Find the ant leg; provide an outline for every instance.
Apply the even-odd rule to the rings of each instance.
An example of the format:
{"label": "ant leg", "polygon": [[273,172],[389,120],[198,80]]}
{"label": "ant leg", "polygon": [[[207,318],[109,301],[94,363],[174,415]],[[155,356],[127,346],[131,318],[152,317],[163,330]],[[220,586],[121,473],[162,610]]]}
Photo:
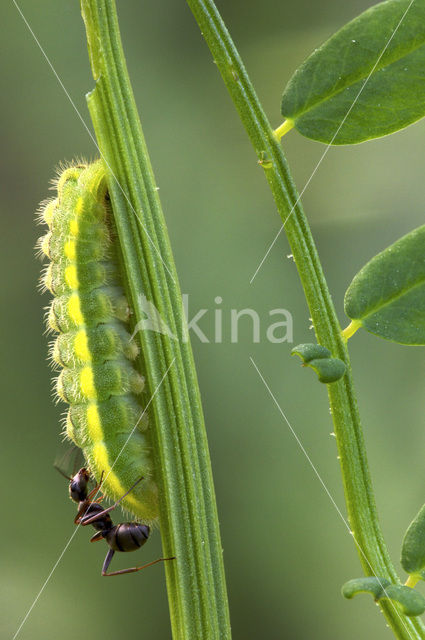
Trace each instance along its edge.
{"label": "ant leg", "polygon": [[154,561],[139,567],[134,567],[126,569],[116,571],[107,573],[107,571],[113,557],[114,553],[115,553],[113,549],[110,549],[107,554],[102,568],[102,576],[106,577],[126,574],[136,572],[163,561],[172,560],[176,557],[164,558],[160,558]]}
{"label": "ant leg", "polygon": [[90,542],[94,542],[99,541],[104,539],[103,533],[104,532],[100,531],[96,533],[91,537]]}
{"label": "ant leg", "polygon": [[82,516],[84,512],[87,508],[87,504],[86,506],[85,504],[83,508],[79,508],[77,514],[74,519],[74,524],[76,525],[80,524],[80,521]]}
{"label": "ant leg", "polygon": [[87,519],[85,518],[79,523],[84,526],[91,524],[98,519],[102,517],[116,508],[127,495],[134,489],[136,485],[144,479],[144,477],[142,477],[137,480],[123,496],[116,502],[111,506],[93,516],[88,517]]}
{"label": "ant leg", "polygon": [[77,513],[77,514],[74,519],[74,524],[78,525],[81,524],[81,521],[84,517],[84,515],[87,511],[92,503],[87,497],[79,507]]}
{"label": "ant leg", "polygon": [[[105,471],[102,471],[100,481],[92,490],[88,495],[87,498],[88,501],[91,501],[91,499],[100,489],[103,482],[104,472]],[[96,499],[96,502],[101,500],[102,498],[103,497]]]}

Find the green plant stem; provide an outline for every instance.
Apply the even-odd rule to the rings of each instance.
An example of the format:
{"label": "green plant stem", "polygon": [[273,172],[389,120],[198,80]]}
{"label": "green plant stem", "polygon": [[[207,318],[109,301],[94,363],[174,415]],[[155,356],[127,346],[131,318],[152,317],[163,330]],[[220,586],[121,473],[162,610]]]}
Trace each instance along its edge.
{"label": "green plant stem", "polygon": [[[190,345],[187,341],[179,285],[158,194],[131,87],[121,43],[114,0],[81,0],[82,14],[85,22],[90,60],[97,87],[87,98],[100,150],[108,171],[108,185],[120,244],[128,294],[136,323],[146,318],[143,296],[153,303],[168,327],[179,340],[158,332],[144,330],[139,332],[143,357],[143,369],[147,379],[153,419],[150,427],[160,499],[160,528],[165,556],[176,556],[176,560],[165,563],[173,636],[175,640],[230,639],[230,627],[216,504],[206,436],[197,379]],[[145,599],[145,586],[141,583],[141,598]],[[141,637],[147,635],[141,620]]]}
{"label": "green plant stem", "polygon": [[[366,575],[375,575],[386,578],[395,583],[400,582],[387,551],[379,525],[358,410],[353,385],[349,356],[311,233],[284,155],[271,126],[263,111],[238,53],[224,24],[213,2],[209,0],[187,0],[220,72],[265,173],[276,203],[295,260],[312,318],[318,342],[331,350],[333,356],[341,359],[347,364],[347,373],[341,380],[328,386],[328,390],[341,468],[349,522],[356,544],[363,569]],[[404,640],[425,639],[425,629],[420,619],[407,617],[398,612],[392,603],[380,602],[381,607],[396,637]]]}

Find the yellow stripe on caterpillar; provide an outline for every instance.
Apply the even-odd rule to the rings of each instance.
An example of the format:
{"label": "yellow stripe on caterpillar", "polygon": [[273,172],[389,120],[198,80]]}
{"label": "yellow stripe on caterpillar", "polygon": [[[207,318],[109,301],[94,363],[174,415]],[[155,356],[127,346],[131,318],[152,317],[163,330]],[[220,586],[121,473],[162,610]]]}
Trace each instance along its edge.
{"label": "yellow stripe on caterpillar", "polygon": [[103,434],[97,403],[90,403],[87,408],[87,423],[88,429],[91,439],[95,442],[100,440],[103,438]]}
{"label": "yellow stripe on caterpillar", "polygon": [[92,358],[88,343],[87,333],[85,329],[81,329],[76,333],[74,341],[74,347],[77,358],[82,361],[89,362],[93,359]]}
{"label": "yellow stripe on caterpillar", "polygon": [[[75,240],[68,240],[64,245],[64,252],[66,257],[71,260],[75,260],[76,258],[76,244]],[[44,251],[43,245],[42,244],[42,249],[44,253],[48,256],[48,255],[49,254]],[[77,226],[78,228],[78,224],[77,222]]]}
{"label": "yellow stripe on caterpillar", "polygon": [[79,228],[78,221],[74,218],[70,220],[69,227],[70,234],[74,236],[78,236],[79,232]]}
{"label": "yellow stripe on caterpillar", "polygon": [[79,216],[83,213],[84,209],[84,200],[82,196],[80,196],[77,201],[75,207],[75,211],[77,216]]}
{"label": "yellow stripe on caterpillar", "polygon": [[93,368],[90,366],[86,366],[81,370],[80,375],[80,386],[81,392],[85,398],[93,400],[97,398],[97,392],[95,384]]}
{"label": "yellow stripe on caterpillar", "polygon": [[[97,467],[104,472],[105,481],[103,485],[104,489],[106,485],[115,497],[121,497],[126,491],[119,478],[110,464],[107,447],[104,442],[98,442],[93,446],[92,455],[95,458]],[[125,503],[134,505],[136,508],[138,505],[137,499],[130,493],[126,498]]]}
{"label": "yellow stripe on caterpillar", "polygon": [[78,278],[77,269],[75,264],[71,264],[65,267],[64,274],[64,278],[67,285],[72,289],[77,290],[79,287],[79,283]]}
{"label": "yellow stripe on caterpillar", "polygon": [[68,303],[68,312],[71,319],[77,326],[84,324],[84,318],[81,309],[79,294],[75,293],[69,298]]}

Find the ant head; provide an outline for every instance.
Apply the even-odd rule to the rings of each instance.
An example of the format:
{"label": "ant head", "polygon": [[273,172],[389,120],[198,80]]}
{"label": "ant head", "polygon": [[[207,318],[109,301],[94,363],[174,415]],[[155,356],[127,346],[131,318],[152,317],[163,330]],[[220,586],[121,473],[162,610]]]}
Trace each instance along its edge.
{"label": "ant head", "polygon": [[70,478],[69,488],[69,492],[71,499],[78,503],[84,501],[87,497],[87,486],[90,479],[90,475],[89,471],[85,468],[81,468],[74,477]]}

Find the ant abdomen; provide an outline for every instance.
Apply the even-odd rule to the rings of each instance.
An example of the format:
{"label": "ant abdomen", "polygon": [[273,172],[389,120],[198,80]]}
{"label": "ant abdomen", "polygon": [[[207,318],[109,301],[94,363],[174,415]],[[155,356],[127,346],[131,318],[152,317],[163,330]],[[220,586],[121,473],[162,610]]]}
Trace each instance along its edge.
{"label": "ant abdomen", "polygon": [[138,549],[145,544],[149,536],[150,530],[149,526],[133,522],[127,522],[118,524],[104,534],[106,540],[111,549],[115,551],[121,551],[125,552],[134,551]]}

